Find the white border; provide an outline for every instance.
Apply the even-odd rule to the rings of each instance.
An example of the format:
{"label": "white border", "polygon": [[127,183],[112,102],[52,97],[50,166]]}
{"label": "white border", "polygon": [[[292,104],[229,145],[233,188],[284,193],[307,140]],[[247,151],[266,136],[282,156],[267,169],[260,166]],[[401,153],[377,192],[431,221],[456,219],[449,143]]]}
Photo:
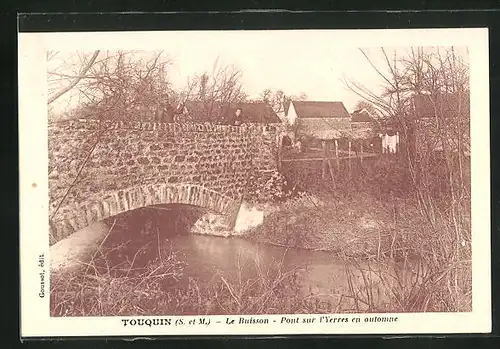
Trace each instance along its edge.
{"label": "white border", "polygon": [[[69,50],[121,49],[155,49],[158,42],[164,42],[173,32],[37,33],[19,33],[19,129],[20,171],[20,212],[21,337],[67,336],[128,336],[173,335],[300,334],[326,334],[481,333],[491,332],[490,228],[489,127],[489,87],[488,30],[484,28],[469,29],[381,30],[303,30],[285,31],[298,41],[322,35],[331,36],[337,47],[417,46],[438,46],[453,45],[468,46],[470,58],[471,105],[472,203],[473,313],[459,313],[393,314],[400,320],[392,323],[364,323],[363,318],[377,315],[338,315],[349,318],[349,322],[338,324],[315,324],[279,325],[282,316],[258,316],[270,319],[271,325],[225,325],[226,316],[210,316],[211,326],[175,326],[175,321],[182,318],[186,322],[197,317],[161,317],[173,319],[172,326],[123,326],[122,317],[53,318],[49,317],[49,285],[46,286],[46,298],[38,298],[39,282],[38,254],[43,253],[48,256],[48,231],[47,124],[45,52],[50,49]],[[229,43],[232,38],[250,40],[254,36],[262,35],[262,31],[205,31],[203,35],[226,35]],[[199,38],[200,32],[174,32],[176,35],[185,35],[188,41],[193,35]],[[352,317],[361,317],[361,323],[352,323]],[[238,316],[229,316],[238,322]]]}

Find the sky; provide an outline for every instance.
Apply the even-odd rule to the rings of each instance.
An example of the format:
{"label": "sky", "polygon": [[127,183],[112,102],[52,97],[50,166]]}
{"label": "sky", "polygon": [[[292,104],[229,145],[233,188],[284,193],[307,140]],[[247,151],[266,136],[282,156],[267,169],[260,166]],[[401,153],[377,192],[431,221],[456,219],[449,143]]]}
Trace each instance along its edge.
{"label": "sky", "polygon": [[[299,95],[304,92],[311,101],[342,101],[349,112],[353,112],[356,103],[362,99],[347,88],[343,81],[346,77],[357,81],[375,91],[379,91],[382,81],[358,48],[330,35],[315,35],[300,31],[279,35],[263,31],[253,32],[231,31],[209,35],[192,32],[172,33],[164,43],[157,43],[155,49],[162,50],[172,63],[169,73],[173,87],[180,89],[186,85],[188,78],[206,71],[210,72],[216,59],[222,65],[233,65],[242,71],[242,82],[245,92],[253,99],[257,99],[262,91],[267,88],[283,90],[287,95]],[[75,57],[76,49],[59,52],[57,58],[49,62],[48,69],[70,70],[71,63],[64,69],[59,68],[64,61],[69,62]],[[383,68],[385,64],[378,47],[365,48],[375,64]],[[409,50],[409,47],[401,46],[388,47],[388,52],[396,52],[401,54]],[[70,94],[59,101],[56,108],[63,109],[67,107]],[[151,56],[153,50],[144,50],[138,55]],[[466,55],[466,49],[459,47],[459,53]]]}

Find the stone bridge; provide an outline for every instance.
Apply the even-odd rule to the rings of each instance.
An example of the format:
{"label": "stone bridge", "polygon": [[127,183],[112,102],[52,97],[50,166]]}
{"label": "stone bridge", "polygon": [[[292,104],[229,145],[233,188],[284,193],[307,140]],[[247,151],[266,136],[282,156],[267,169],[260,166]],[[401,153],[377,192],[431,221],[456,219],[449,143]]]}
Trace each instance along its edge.
{"label": "stone bridge", "polygon": [[48,128],[49,152],[49,218],[52,244],[85,227],[111,216],[134,209],[159,204],[181,204],[194,205],[229,218],[237,213],[250,174],[257,172],[264,176],[270,175],[278,166],[277,150],[279,133],[276,127],[263,125],[233,126],[206,124],[178,124],[135,122],[110,122],[94,120],[72,120],[50,124]]}

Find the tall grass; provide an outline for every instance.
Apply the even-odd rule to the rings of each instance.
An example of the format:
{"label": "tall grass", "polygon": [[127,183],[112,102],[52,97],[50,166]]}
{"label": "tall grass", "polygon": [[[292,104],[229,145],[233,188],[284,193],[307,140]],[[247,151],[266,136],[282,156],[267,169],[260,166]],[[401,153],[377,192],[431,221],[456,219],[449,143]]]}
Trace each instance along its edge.
{"label": "tall grass", "polygon": [[[319,168],[302,166],[288,169],[287,177],[289,182],[323,200],[320,205],[307,205],[295,199],[296,206],[270,216],[268,227],[262,229],[256,234],[261,240],[264,235],[290,246],[318,249],[322,247],[334,250],[344,262],[349,283],[349,291],[346,296],[354,301],[356,311],[371,311],[376,312],[471,311],[472,295],[470,205],[470,163],[465,159],[454,162],[439,155],[429,156],[425,165],[420,163],[419,181],[416,182],[404,159],[404,154],[380,157],[374,160],[340,165],[333,181],[321,178]],[[368,214],[375,226],[368,229],[357,229],[356,224]]]}

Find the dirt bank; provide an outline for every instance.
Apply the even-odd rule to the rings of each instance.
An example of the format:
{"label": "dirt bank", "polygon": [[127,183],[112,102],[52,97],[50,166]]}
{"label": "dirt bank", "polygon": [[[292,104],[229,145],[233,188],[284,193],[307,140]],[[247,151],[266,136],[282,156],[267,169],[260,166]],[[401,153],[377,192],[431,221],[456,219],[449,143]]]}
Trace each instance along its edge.
{"label": "dirt bank", "polygon": [[[368,258],[390,253],[396,232],[400,234],[411,229],[410,225],[419,224],[420,219],[412,206],[405,207],[405,219],[402,220],[400,203],[396,201],[384,202],[367,195],[361,194],[355,197],[341,198],[328,195],[319,196],[307,195],[287,201],[265,215],[263,223],[257,227],[250,230],[245,234],[247,238],[259,242],[304,249],[329,251],[341,253],[346,256],[366,257]],[[414,217],[408,221],[409,215]]]}

